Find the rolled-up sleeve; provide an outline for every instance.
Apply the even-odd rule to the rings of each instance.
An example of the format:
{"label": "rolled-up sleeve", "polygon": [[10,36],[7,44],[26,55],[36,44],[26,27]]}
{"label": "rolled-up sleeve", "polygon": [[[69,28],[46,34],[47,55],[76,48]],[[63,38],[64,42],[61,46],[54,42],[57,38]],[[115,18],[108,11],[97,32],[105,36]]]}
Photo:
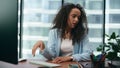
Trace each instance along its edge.
{"label": "rolled-up sleeve", "polygon": [[50,60],[55,57],[56,53],[55,48],[55,31],[54,30],[50,30],[48,38],[48,42],[46,47],[45,45],[45,49],[42,54],[43,55],[45,55],[43,56]]}
{"label": "rolled-up sleeve", "polygon": [[90,48],[88,36],[86,36],[80,43],[78,46],[79,46],[79,51],[77,52],[79,53],[73,54],[73,60],[76,61],[85,61],[90,60],[90,55],[92,52],[91,48]]}

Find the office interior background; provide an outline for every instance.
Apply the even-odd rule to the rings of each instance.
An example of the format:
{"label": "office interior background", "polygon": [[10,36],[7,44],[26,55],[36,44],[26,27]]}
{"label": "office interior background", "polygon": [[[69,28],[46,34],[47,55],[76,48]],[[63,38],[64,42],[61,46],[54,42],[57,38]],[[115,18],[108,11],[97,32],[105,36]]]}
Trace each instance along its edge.
{"label": "office interior background", "polygon": [[[25,58],[29,58],[33,57],[32,54],[32,48],[35,43],[39,40],[43,40],[46,45],[48,40],[48,34],[50,26],[51,28],[51,24],[52,22],[54,17],[59,9],[63,4],[64,3],[68,2],[73,3],[77,3],[81,4],[84,8],[86,12],[88,21],[89,32],[88,34],[89,36],[90,46],[95,52],[97,47],[101,44],[106,42],[106,40],[104,36],[106,34],[110,34],[113,32],[115,32],[120,35],[120,0],[19,0],[19,8],[18,19],[19,17],[18,26],[18,42],[19,40],[18,47],[19,57]],[[40,58],[43,56],[39,54],[39,48],[36,53],[36,58]]]}

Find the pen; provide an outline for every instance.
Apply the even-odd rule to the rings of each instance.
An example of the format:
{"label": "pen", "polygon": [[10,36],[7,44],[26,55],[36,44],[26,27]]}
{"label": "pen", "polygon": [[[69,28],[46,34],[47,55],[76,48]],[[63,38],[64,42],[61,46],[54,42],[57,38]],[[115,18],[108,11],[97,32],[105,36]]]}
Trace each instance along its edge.
{"label": "pen", "polygon": [[93,56],[95,55],[91,54],[90,56],[92,63],[93,61]]}
{"label": "pen", "polygon": [[101,59],[101,61],[104,61],[106,56],[106,53],[104,53]]}
{"label": "pen", "polygon": [[100,55],[97,55],[97,61],[101,61],[101,59],[103,55],[102,54],[98,54]]}
{"label": "pen", "polygon": [[94,61],[93,57],[94,59],[93,49],[92,52],[90,56],[92,63]]}

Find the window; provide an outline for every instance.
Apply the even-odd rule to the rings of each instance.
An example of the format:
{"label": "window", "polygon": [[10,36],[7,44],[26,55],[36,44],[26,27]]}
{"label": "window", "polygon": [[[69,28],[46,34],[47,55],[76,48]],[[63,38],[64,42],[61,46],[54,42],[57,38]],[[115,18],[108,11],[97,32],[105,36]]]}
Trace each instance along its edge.
{"label": "window", "polygon": [[[46,44],[48,39],[48,35],[49,29],[51,26],[52,21],[56,14],[58,9],[60,8],[62,4],[62,0],[23,0],[23,12],[22,31],[22,44],[21,42],[22,50],[22,57],[28,58],[32,57],[31,52],[31,50],[34,44],[39,40],[43,40],[45,43]],[[89,38],[91,47],[93,47],[93,50],[96,50],[96,47],[101,44],[103,43],[103,31],[105,30],[105,34],[112,34],[110,33],[115,32],[119,34],[120,34],[120,19],[119,21],[120,15],[120,3],[119,5],[120,0],[63,0],[64,3],[69,2],[76,3],[80,3],[85,9],[87,15],[89,31]],[[104,10],[103,7],[104,7],[103,4],[106,3],[105,6],[106,7],[105,12],[106,10],[105,15],[104,15],[103,10]],[[103,27],[104,21],[103,16],[106,16],[105,17],[105,28],[104,30]],[[37,55],[39,52],[40,51],[37,51]]]}
{"label": "window", "polygon": [[[22,42],[21,40],[22,44],[21,42],[22,50],[22,57],[27,58],[33,57],[32,56],[31,51],[33,46],[38,40],[42,40],[46,43],[47,43],[48,37],[49,28],[51,27],[51,24],[55,15],[56,15],[57,9],[60,8],[61,4],[61,0],[23,0],[23,15],[22,30],[22,40],[21,38]],[[39,52],[40,51],[37,51],[37,55]]]}
{"label": "window", "polygon": [[109,19],[110,23],[119,23],[120,21],[119,17],[120,19],[120,14],[109,14]]}
{"label": "window", "polygon": [[104,15],[98,14],[90,14],[86,17],[88,18],[88,23],[92,23],[99,24],[103,22],[103,17],[102,16]]}
{"label": "window", "polygon": [[119,21],[120,13],[120,3],[119,5],[120,1],[120,0],[113,0],[115,1],[111,0],[107,0],[106,3],[106,16],[105,14],[106,18],[105,17],[106,23],[105,21],[106,25],[105,27],[106,29],[105,28],[106,34],[112,34],[110,33],[115,32],[119,34],[120,36],[120,30],[119,32],[120,26],[119,28],[120,24],[120,19]]}
{"label": "window", "polygon": [[[110,9],[120,9],[120,0],[110,0],[109,2],[108,0],[108,4],[110,1],[109,7],[110,5]],[[107,3],[107,2],[106,1],[106,3]]]}

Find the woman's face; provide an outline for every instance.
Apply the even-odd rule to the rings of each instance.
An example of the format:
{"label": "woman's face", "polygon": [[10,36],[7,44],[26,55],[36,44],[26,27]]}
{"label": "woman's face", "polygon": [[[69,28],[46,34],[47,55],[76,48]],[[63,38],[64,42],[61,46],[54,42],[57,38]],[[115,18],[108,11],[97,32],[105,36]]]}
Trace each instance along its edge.
{"label": "woman's face", "polygon": [[78,8],[74,8],[70,11],[67,22],[68,24],[68,28],[72,29],[73,28],[76,26],[79,20],[79,18],[81,14],[80,10]]}

